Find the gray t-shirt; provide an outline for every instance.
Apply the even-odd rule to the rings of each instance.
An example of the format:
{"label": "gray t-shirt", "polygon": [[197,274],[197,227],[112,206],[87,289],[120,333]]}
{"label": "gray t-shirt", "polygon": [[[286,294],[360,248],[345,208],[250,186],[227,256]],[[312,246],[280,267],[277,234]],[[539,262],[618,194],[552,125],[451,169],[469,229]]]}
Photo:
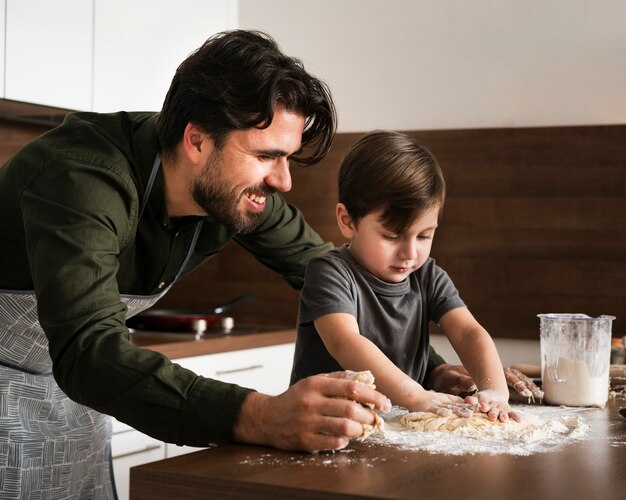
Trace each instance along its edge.
{"label": "gray t-shirt", "polygon": [[291,380],[292,384],[309,375],[344,370],[328,352],[313,324],[314,319],[333,313],[345,313],[353,315],[357,320],[360,334],[373,341],[393,363],[419,383],[423,383],[426,372],[429,346],[429,321],[438,323],[441,317],[450,310],[465,306],[447,273],[437,266],[431,257],[425,264],[400,283],[387,283],[375,277],[361,266],[344,246],[330,251],[314,259],[308,264],[304,287],[301,292],[296,345]]}

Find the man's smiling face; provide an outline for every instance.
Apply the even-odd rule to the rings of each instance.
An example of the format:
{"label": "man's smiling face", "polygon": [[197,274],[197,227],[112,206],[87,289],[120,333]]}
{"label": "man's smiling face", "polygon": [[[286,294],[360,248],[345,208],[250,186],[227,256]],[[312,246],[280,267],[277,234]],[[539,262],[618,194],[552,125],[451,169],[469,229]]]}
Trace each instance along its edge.
{"label": "man's smiling face", "polygon": [[275,111],[272,122],[268,128],[255,128],[233,131],[228,134],[221,149],[215,149],[210,155],[203,170],[195,179],[192,190],[194,200],[207,214],[240,233],[250,232],[255,228],[264,209],[267,198],[276,191],[285,192],[291,190],[291,176],[289,170],[289,158],[300,150],[305,121],[304,116],[279,107]]}

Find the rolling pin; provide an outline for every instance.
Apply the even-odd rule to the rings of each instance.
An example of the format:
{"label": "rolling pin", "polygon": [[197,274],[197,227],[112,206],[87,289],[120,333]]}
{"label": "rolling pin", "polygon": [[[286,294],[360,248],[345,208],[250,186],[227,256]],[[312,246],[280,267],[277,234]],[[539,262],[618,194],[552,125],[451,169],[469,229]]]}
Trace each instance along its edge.
{"label": "rolling pin", "polygon": [[525,375],[530,378],[541,378],[541,367],[538,365],[528,364],[524,364],[520,363],[518,364],[514,364],[510,367],[518,370]]}

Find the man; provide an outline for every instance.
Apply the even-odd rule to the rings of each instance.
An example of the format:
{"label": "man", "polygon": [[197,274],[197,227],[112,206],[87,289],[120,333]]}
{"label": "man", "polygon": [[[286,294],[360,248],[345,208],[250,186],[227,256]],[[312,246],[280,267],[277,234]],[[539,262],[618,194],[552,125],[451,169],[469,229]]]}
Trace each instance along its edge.
{"label": "man", "polygon": [[5,498],[24,496],[26,489],[54,491],[63,498],[113,497],[109,465],[110,421],[101,414],[112,415],[146,433],[169,442],[200,446],[232,440],[267,444],[281,448],[311,450],[340,448],[359,435],[374,417],[355,400],[387,409],[389,400],[366,386],[335,377],[315,377],[273,399],[243,388],[198,377],[156,353],[131,346],[125,318],[153,304],[181,274],[193,269],[233,238],[296,287],[300,285],[307,260],[329,247],[276,192],[290,190],[289,159],[310,165],[326,155],[335,129],[335,111],[326,85],[308,74],[297,60],[284,56],[270,38],[260,33],[237,31],[212,37],[179,67],[160,115],[144,113],[103,115],[83,113],[68,117],[64,124],[25,146],[0,171],[0,401],[0,449],[8,450],[0,466],[0,490]]}
{"label": "man", "polygon": [[[154,304],[180,275],[190,271],[234,239],[297,288],[301,286],[307,261],[330,248],[304,221],[299,211],[285,203],[278,193],[290,190],[289,160],[311,165],[326,155],[336,127],[335,109],[325,84],[308,74],[298,60],[283,55],[270,37],[259,32],[236,31],[214,35],[179,66],[160,113],[71,114],[62,125],[25,146],[0,171],[0,450],[0,497],[17,499],[27,491],[53,491],[62,498],[106,498],[114,496],[110,465],[110,414],[143,432],[168,442],[199,446],[231,440],[299,450],[339,449],[363,433],[363,425],[373,423],[373,415],[358,402],[388,410],[390,402],[380,393],[336,375],[309,377],[276,398],[197,376],[156,353],[131,345],[125,319]],[[460,380],[460,375],[443,365],[435,370],[447,382]]]}

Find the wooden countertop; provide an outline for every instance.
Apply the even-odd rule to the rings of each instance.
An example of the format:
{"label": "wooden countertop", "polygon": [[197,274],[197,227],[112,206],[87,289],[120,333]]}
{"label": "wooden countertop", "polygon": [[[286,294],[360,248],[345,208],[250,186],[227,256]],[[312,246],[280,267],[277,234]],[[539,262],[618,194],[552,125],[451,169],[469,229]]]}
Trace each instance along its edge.
{"label": "wooden countertop", "polygon": [[605,500],[623,498],[626,492],[626,421],[616,413],[626,400],[611,400],[605,409],[592,409],[584,414],[594,433],[593,439],[572,442],[554,451],[526,456],[477,454],[456,456],[452,455],[430,454],[426,451],[402,450],[396,447],[354,442],[350,445],[351,453],[322,453],[315,455],[283,452],[268,448],[244,445],[222,445],[194,453],[131,468],[130,498],[134,500],[185,498],[256,499],[317,499],[321,498],[338,499],[374,498],[399,499],[527,500]]}
{"label": "wooden countertop", "polygon": [[294,329],[276,328],[266,328],[262,330],[244,327],[236,330],[232,334],[222,335],[208,335],[197,337],[193,334],[179,333],[170,333],[143,331],[134,331],[131,335],[131,342],[137,346],[157,351],[172,359],[209,354],[276,345],[295,342],[296,333]]}

